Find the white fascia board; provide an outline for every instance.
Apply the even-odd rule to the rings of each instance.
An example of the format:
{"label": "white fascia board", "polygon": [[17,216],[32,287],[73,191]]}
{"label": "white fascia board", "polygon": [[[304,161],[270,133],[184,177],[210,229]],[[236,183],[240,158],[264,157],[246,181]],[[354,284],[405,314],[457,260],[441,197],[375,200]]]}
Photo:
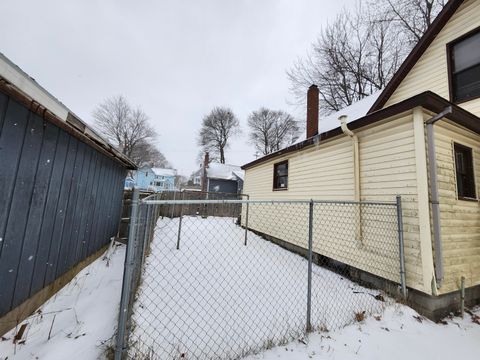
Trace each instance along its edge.
{"label": "white fascia board", "polygon": [[61,119],[66,121],[69,112],[68,108],[42,87],[40,85],[17,66],[2,54],[0,52],[0,75],[16,87],[25,94],[46,108]]}

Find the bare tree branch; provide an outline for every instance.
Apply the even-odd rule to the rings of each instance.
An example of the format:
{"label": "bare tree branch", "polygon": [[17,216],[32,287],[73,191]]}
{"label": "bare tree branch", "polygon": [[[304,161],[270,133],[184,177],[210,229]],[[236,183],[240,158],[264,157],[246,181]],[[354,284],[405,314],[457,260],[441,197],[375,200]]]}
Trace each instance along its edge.
{"label": "bare tree branch", "polygon": [[250,129],[249,137],[251,142],[255,147],[257,151],[264,155],[277,151],[286,146],[290,145],[298,139],[300,128],[297,121],[290,115],[282,111],[275,111],[264,108],[260,108],[260,109],[251,113],[248,119],[248,125]]}
{"label": "bare tree branch", "polygon": [[231,137],[240,133],[239,121],[238,120],[231,109],[222,107],[215,107],[210,113],[203,118],[202,122],[202,126],[199,132],[198,143],[202,148],[202,152],[209,152],[213,158],[218,158],[219,163],[225,163],[225,150],[229,145],[228,141]]}
{"label": "bare tree branch", "polygon": [[131,158],[140,166],[145,165],[166,167],[168,163],[164,156],[152,143],[153,139],[156,137],[156,133],[149,122],[149,118],[141,108],[132,108],[123,96],[115,96],[107,99],[96,108],[93,113],[96,128],[124,154]]}
{"label": "bare tree branch", "polygon": [[297,60],[287,74],[290,84],[290,90],[294,97],[296,104],[304,105],[306,91],[311,84],[318,84],[320,93],[320,113],[327,114],[339,110],[385,87],[396,71],[412,47],[424,33],[444,4],[445,0],[369,0],[364,8],[360,1],[354,11],[343,10],[333,22],[324,27],[309,53],[305,58]]}

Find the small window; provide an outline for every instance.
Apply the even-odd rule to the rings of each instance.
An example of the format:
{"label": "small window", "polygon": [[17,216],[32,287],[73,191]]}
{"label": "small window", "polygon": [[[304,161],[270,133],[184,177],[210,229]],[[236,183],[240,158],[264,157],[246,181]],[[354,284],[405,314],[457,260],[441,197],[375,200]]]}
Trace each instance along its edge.
{"label": "small window", "polygon": [[474,34],[465,37],[449,46],[450,52],[449,56],[451,61],[450,69],[451,83],[451,95],[454,102],[466,101],[475,98],[480,97],[480,30]]}
{"label": "small window", "polygon": [[273,189],[276,190],[286,190],[288,187],[288,161],[283,161],[285,162],[281,162],[274,165],[274,180]]}
{"label": "small window", "polygon": [[468,198],[475,199],[476,197],[475,182],[472,149],[468,147],[455,143],[454,146],[457,187],[458,198]]}

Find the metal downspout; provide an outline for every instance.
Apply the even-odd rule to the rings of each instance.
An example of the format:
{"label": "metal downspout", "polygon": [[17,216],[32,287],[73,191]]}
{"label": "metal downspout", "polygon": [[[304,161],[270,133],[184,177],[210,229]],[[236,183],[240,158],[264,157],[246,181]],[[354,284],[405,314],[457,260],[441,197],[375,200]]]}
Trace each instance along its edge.
{"label": "metal downspout", "polygon": [[344,134],[350,137],[352,141],[354,156],[354,167],[355,187],[354,191],[355,191],[354,197],[355,201],[360,201],[360,182],[359,159],[359,144],[357,135],[355,134],[348,128],[346,123],[347,119],[347,115],[343,115],[338,118],[341,124],[341,128]]}
{"label": "metal downspout", "polygon": [[[347,115],[341,115],[338,119],[341,124],[341,128],[344,134],[350,137],[352,141],[354,162],[354,200],[359,203],[361,198],[360,181],[360,168],[359,147],[359,143],[357,135],[347,127],[346,120],[347,122]],[[361,224],[362,216],[361,212],[362,212],[361,204],[358,204],[358,211],[357,218],[358,216],[357,225],[357,239],[360,240],[362,239],[362,233]]]}
{"label": "metal downspout", "polygon": [[428,160],[430,179],[431,199],[433,228],[434,244],[434,253],[435,257],[434,259],[436,283],[437,283],[437,289],[441,287],[444,276],[441,234],[440,213],[438,189],[437,162],[436,163],[435,144],[434,123],[440,120],[448,114],[452,113],[452,107],[448,106],[443,111],[426,121]]}

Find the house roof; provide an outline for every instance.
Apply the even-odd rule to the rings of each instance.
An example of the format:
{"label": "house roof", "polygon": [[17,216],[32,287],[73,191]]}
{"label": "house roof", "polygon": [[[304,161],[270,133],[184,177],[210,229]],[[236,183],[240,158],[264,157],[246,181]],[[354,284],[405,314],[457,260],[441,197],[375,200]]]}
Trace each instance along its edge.
{"label": "house roof", "polygon": [[333,129],[339,127],[339,122],[338,118],[342,115],[346,115],[348,118],[347,122],[353,121],[366,115],[372,105],[380,95],[381,91],[378,91],[344,108],[336,112],[330,114],[324,117],[319,119],[319,132],[325,132]]}
{"label": "house roof", "polygon": [[235,180],[239,179],[244,180],[244,172],[240,166],[226,164],[216,163],[211,162],[208,166],[207,171],[207,177],[209,178],[229,180]]}
{"label": "house roof", "polygon": [[[349,129],[354,130],[386,119],[390,117],[412,109],[417,106],[421,106],[426,109],[435,113],[441,112],[448,106],[452,106],[452,112],[444,117],[476,133],[480,134],[480,118],[434,93],[429,90],[400,102],[374,112],[370,112],[364,116],[349,122]],[[242,166],[244,170],[273,159],[291,153],[302,150],[306,147],[316,144],[326,140],[344,134],[339,126],[335,128],[324,132],[300,142],[270,154],[246,164]]]}
{"label": "house roof", "polygon": [[154,167],[156,168],[151,168],[152,171],[155,175],[160,176],[176,176],[176,170],[174,169],[158,168]]}
{"label": "house roof", "polygon": [[444,7],[419,41],[407,57],[374,103],[371,107],[368,112],[371,113],[382,108],[419,59],[430,45],[452,16],[464,1],[465,0],[450,0]]}
{"label": "house roof", "polygon": [[46,120],[61,128],[71,135],[90,146],[129,169],[136,169],[137,167],[133,161],[123,154],[77,116],[68,108],[39,84],[19,67],[6,57],[4,54],[0,53],[0,91],[11,97]]}

